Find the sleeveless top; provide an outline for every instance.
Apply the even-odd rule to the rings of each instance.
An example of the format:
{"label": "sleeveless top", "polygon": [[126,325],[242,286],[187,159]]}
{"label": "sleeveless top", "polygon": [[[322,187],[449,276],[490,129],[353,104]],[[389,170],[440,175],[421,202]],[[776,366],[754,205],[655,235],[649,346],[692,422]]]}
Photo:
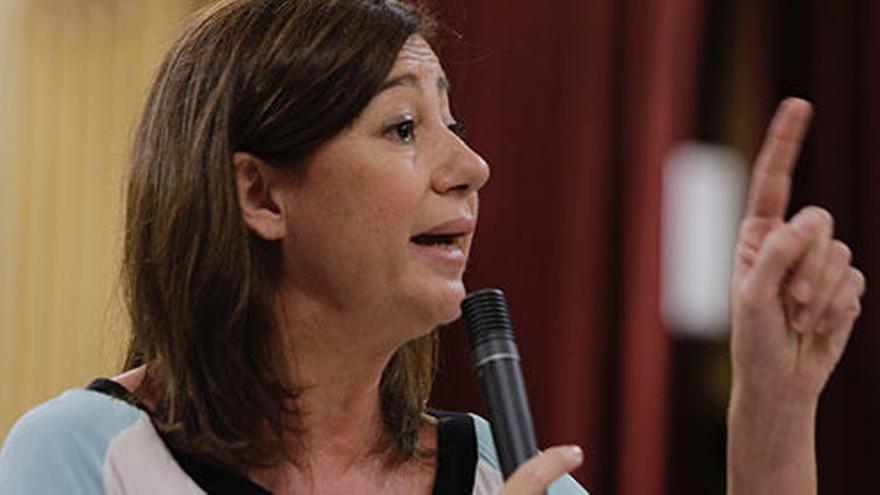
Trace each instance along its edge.
{"label": "sleeveless top", "polygon": [[[112,380],[98,379],[84,389],[70,390],[32,410],[20,419],[7,436],[0,455],[0,492],[8,494],[57,493],[75,494],[245,494],[264,495],[272,493],[243,476],[196,460],[172,448],[155,429],[148,413],[128,390]],[[436,472],[433,494],[496,495],[503,484],[490,426],[483,418],[473,414],[430,410],[429,414],[438,419]],[[582,495],[588,493],[567,474],[553,484],[548,492],[552,495]]]}

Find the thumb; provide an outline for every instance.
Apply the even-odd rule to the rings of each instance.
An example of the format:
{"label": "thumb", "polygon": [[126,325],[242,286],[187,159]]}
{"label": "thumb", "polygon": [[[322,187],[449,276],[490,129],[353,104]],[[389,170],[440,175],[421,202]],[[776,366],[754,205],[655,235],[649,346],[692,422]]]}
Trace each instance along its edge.
{"label": "thumb", "polygon": [[749,294],[775,297],[788,273],[807,251],[814,240],[822,234],[823,214],[816,208],[809,207],[802,210],[787,223],[773,230],[766,238],[760,248],[754,265],[751,269],[744,288]]}
{"label": "thumb", "polygon": [[502,495],[536,495],[543,494],[553,482],[566,473],[578,467],[583,462],[583,453],[580,447],[570,445],[552,447],[533,457],[516,469],[505,484],[501,492]]}

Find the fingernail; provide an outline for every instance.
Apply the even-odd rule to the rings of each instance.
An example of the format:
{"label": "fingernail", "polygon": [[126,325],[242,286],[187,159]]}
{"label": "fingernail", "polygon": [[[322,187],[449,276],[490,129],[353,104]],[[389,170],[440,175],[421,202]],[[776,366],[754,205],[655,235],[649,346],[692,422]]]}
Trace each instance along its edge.
{"label": "fingernail", "polygon": [[800,234],[807,238],[812,238],[815,234],[816,229],[812,215],[808,215],[803,218],[801,222],[800,222],[795,225],[796,229],[800,232]]}
{"label": "fingernail", "polygon": [[803,279],[798,279],[794,284],[791,289],[793,295],[795,299],[801,303],[806,304],[810,299],[812,295],[812,289],[811,285],[807,281]]}
{"label": "fingernail", "polygon": [[576,445],[568,446],[567,455],[573,462],[580,464],[583,459],[583,452],[581,448]]}
{"label": "fingernail", "polygon": [[806,207],[799,215],[799,221],[794,222],[794,226],[800,233],[806,237],[811,237],[815,235],[821,218],[820,214],[815,211],[812,207]]}

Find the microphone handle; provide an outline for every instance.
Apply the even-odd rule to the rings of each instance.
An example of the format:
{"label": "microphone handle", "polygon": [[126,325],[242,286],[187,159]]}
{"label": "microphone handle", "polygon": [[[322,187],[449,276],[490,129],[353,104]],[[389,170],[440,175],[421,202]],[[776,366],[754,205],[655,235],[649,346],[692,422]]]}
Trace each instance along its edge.
{"label": "microphone handle", "polygon": [[502,473],[505,480],[514,472],[519,465],[538,453],[537,445],[520,365],[520,359],[503,291],[496,289],[482,289],[467,295],[461,305],[463,319],[468,331],[468,338],[475,369],[478,376],[489,412],[489,417]]}
{"label": "microphone handle", "polygon": [[489,357],[477,367],[477,372],[488,408],[492,430],[504,479],[508,478],[518,466],[538,453],[537,444],[520,367],[518,354],[499,353]]}

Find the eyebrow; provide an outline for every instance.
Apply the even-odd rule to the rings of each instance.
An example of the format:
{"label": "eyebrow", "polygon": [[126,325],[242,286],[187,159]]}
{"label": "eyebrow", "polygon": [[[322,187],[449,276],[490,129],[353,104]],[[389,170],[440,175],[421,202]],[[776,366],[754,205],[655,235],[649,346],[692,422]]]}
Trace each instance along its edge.
{"label": "eyebrow", "polygon": [[[388,89],[399,86],[411,86],[420,89],[419,79],[414,73],[405,73],[405,74],[395,77],[384,82],[376,93],[380,93]],[[451,93],[451,87],[447,78],[441,76],[437,80],[437,88],[442,92]]]}

